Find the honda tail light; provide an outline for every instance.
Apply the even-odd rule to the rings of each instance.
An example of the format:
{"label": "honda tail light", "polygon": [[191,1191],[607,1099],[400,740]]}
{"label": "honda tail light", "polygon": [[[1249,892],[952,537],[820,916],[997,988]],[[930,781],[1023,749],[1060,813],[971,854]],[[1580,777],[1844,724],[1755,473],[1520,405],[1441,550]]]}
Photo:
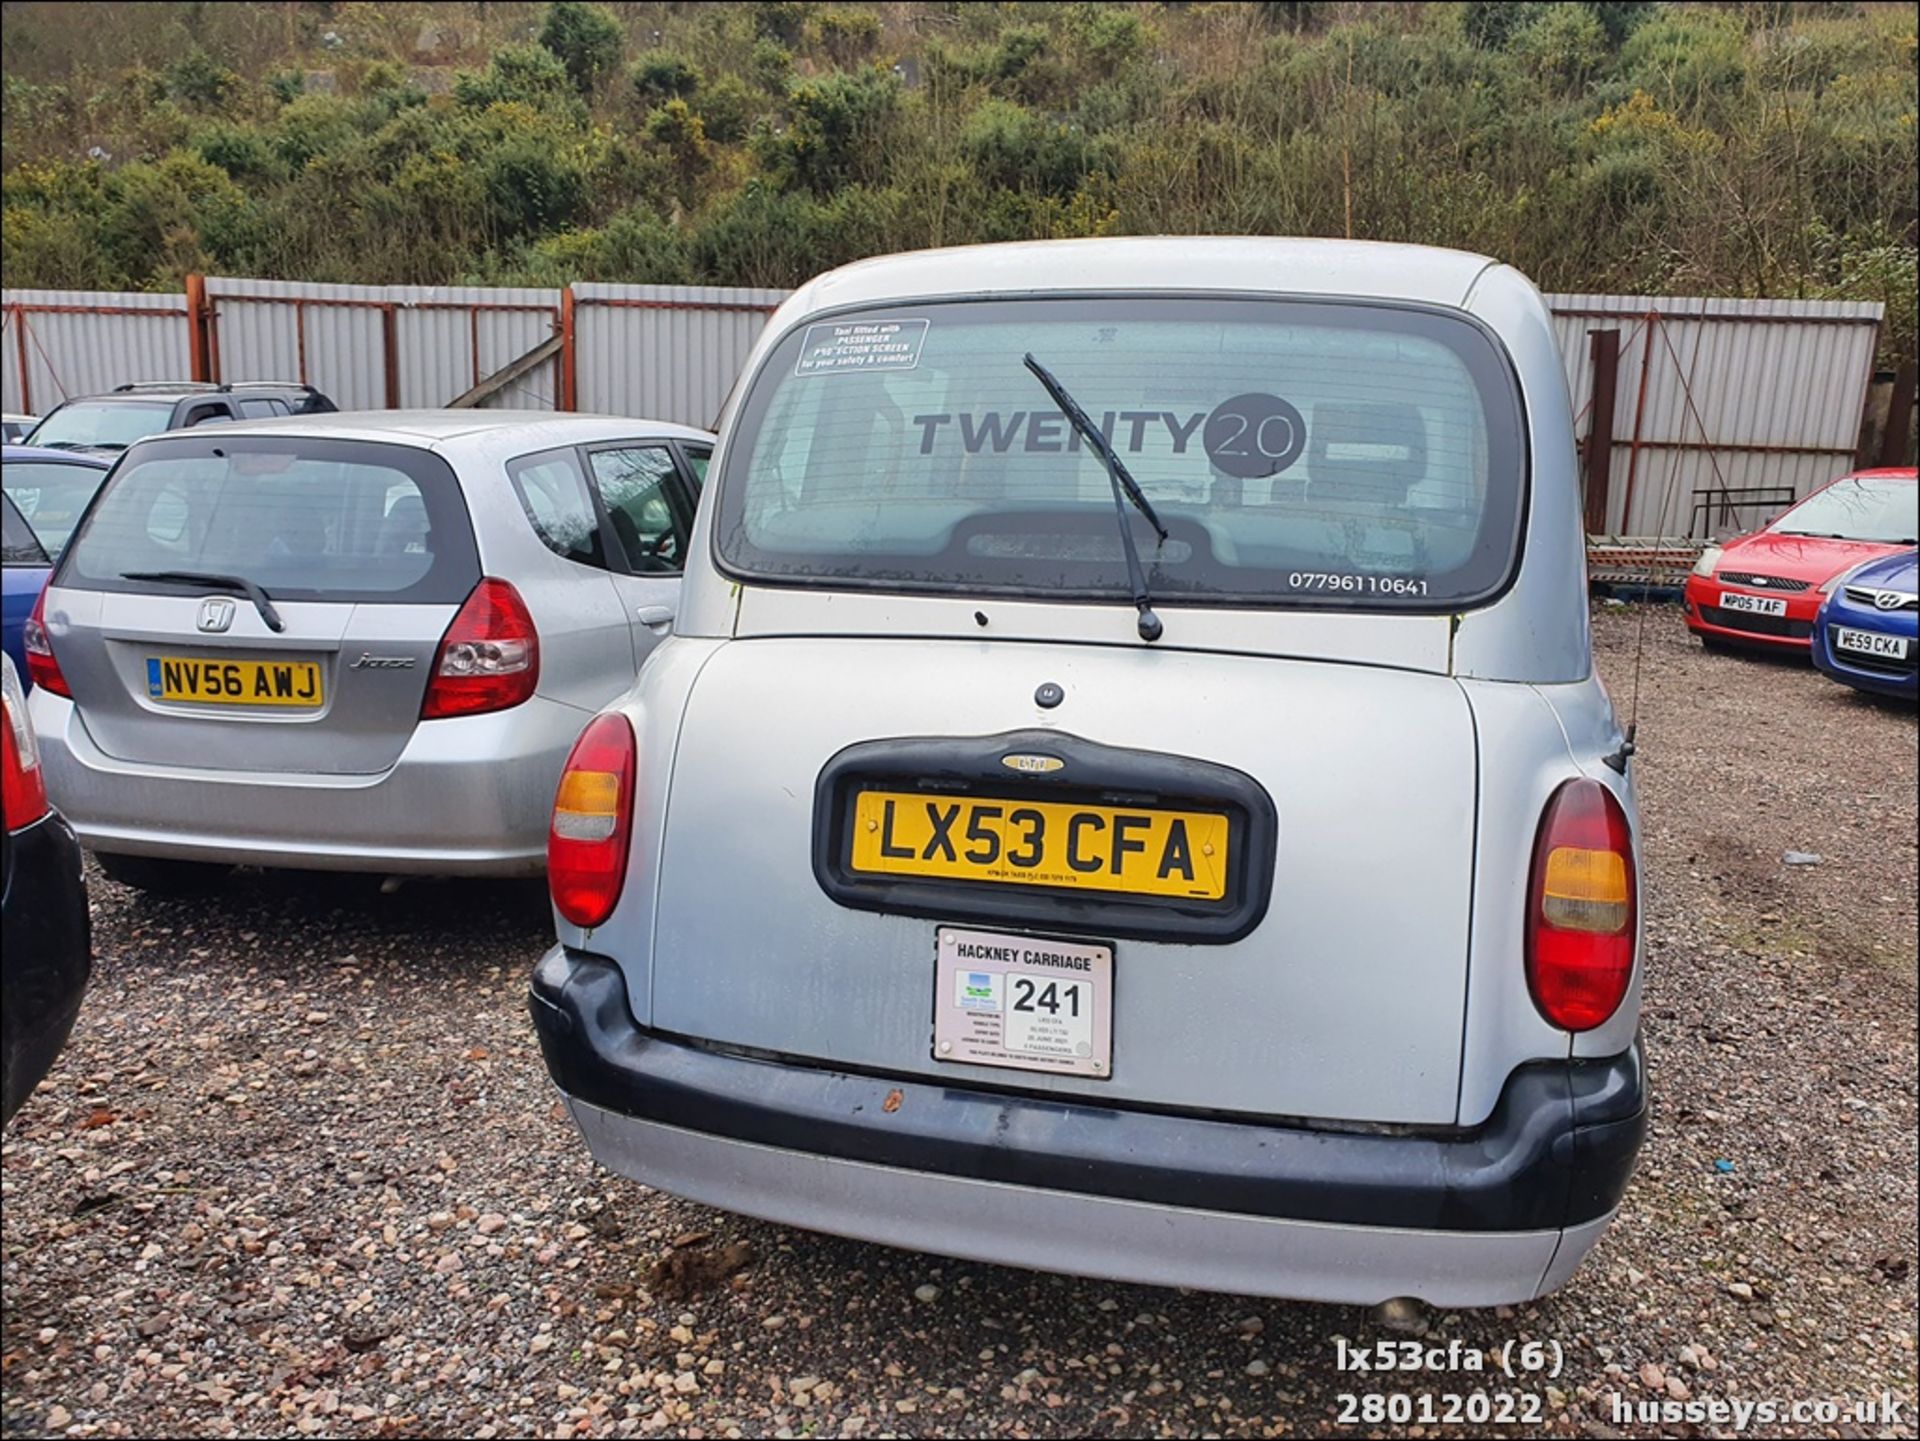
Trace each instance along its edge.
{"label": "honda tail light", "polygon": [[421,710],[421,719],[472,715],[506,709],[524,702],[535,693],[539,674],[538,636],[530,613],[510,582],[486,577],[476,585],[449,626],[437,652]]}
{"label": "honda tail light", "polygon": [[26,711],[24,690],[11,663],[0,664],[0,709],[4,709],[4,724],[0,724],[0,813],[7,831],[17,831],[45,817],[49,807],[35,739]]}
{"label": "honda tail light", "polygon": [[612,914],[623,889],[628,856],[637,763],[633,729],[624,715],[609,712],[590,722],[570,752],[558,787],[548,839],[548,875],[550,891],[557,910],[568,921],[584,929],[599,926]]}
{"label": "honda tail light", "polygon": [[44,618],[47,589],[43,586],[30,615],[23,628],[22,639],[31,683],[55,694],[70,698],[72,694],[54,654]]}
{"label": "honda tail light", "polygon": [[1636,937],[1637,883],[1630,830],[1622,805],[1606,787],[1588,778],[1562,784],[1550,800],[1541,823],[1532,861],[1526,955],[1528,983],[1536,1006],[1553,1025],[1569,1031],[1588,1031],[1607,1021],[1619,1007],[1631,979]]}

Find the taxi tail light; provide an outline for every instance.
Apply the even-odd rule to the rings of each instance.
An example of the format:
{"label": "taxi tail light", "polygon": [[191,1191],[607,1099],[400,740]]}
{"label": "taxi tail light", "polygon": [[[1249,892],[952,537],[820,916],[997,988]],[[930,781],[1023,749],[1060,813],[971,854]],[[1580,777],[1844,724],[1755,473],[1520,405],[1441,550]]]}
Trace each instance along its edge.
{"label": "taxi tail light", "polygon": [[473,589],[450,624],[440,644],[422,704],[421,719],[474,715],[506,709],[524,702],[535,693],[539,676],[539,643],[531,613],[513,586],[504,580],[484,577]]}
{"label": "taxi tail light", "polygon": [[1577,779],[1560,786],[1546,806],[1534,849],[1530,880],[1526,959],[1528,986],[1538,1010],[1555,1026],[1574,1032],[1592,1030],[1612,1016],[1623,1000],[1631,978],[1636,938],[1637,882],[1630,829],[1622,805],[1607,788],[1592,779]]}
{"label": "taxi tail light", "polygon": [[0,811],[6,831],[17,831],[43,818],[50,810],[35,738],[25,708],[25,694],[11,666],[0,668],[0,709],[4,709],[4,721],[0,725]]}
{"label": "taxi tail light", "polygon": [[44,619],[47,591],[43,586],[23,630],[23,646],[31,683],[59,696],[71,698],[72,692],[60,669]]}
{"label": "taxi tail light", "polygon": [[589,723],[569,753],[558,787],[548,838],[548,877],[552,899],[560,915],[576,926],[590,929],[606,922],[621,896],[627,867],[637,764],[633,729],[624,714],[602,714]]}

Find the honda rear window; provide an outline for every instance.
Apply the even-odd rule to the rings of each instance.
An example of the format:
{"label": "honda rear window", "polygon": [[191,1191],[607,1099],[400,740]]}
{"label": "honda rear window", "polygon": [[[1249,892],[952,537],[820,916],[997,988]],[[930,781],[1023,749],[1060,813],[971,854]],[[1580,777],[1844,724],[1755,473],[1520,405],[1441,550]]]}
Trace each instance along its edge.
{"label": "honda rear window", "polygon": [[442,460],[426,451],[368,442],[279,437],[244,437],[210,432],[204,437],[158,440],[140,448],[116,472],[66,552],[56,584],[97,589],[147,590],[153,582],[128,580],[129,573],[184,572],[236,575],[260,585],[276,600],[458,602],[478,579],[478,561],[466,508],[454,476]]}
{"label": "honda rear window", "polygon": [[716,512],[715,553],[730,574],[784,583],[955,593],[1006,592],[1080,598],[1125,595],[1129,587],[1107,471],[1022,362],[1030,352],[1100,429],[1168,527],[1162,542],[1131,507],[1127,513],[1156,597],[1172,603],[1447,609],[1487,599],[1505,586],[1517,559],[1527,483],[1526,429],[1511,365],[1489,333],[1460,315],[1394,306],[1254,299],[1123,297],[959,301],[846,313],[796,326],[758,371],[735,421]]}

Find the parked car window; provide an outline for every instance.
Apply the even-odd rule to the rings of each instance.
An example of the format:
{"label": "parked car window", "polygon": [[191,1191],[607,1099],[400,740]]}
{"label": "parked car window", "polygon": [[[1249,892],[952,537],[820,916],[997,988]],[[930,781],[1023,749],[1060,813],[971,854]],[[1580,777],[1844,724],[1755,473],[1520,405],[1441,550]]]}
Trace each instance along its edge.
{"label": "parked car window", "polygon": [[1108,474],[1022,362],[1032,352],[1106,434],[1171,532],[1163,543],[1134,518],[1155,594],[1186,602],[1433,608],[1484,599],[1502,588],[1516,560],[1526,484],[1525,436],[1511,366],[1495,341],[1466,320],[1414,308],[1238,299],[1110,298],[932,304],[796,328],[761,368],[743,403],[718,503],[718,553],[732,571],[760,578],[953,592],[1010,591],[1082,598],[1128,593]]}
{"label": "parked car window", "polygon": [[675,573],[682,569],[685,546],[668,489],[675,470],[670,452],[665,446],[633,446],[594,450],[590,456],[594,482],[616,536],[632,570],[638,573]]}
{"label": "parked car window", "polygon": [[1,474],[6,496],[17,508],[49,554],[59,555],[85,508],[99,486],[106,471],[90,464],[43,461],[15,461],[6,464]]}
{"label": "parked car window", "polygon": [[224,404],[196,405],[187,411],[178,428],[190,428],[204,423],[229,421],[234,417]]}
{"label": "parked car window", "polygon": [[94,448],[119,450],[146,436],[168,430],[173,408],[172,402],[79,402],[62,406],[44,418],[27,439],[30,444],[55,448]]}
{"label": "parked car window", "polygon": [[1792,508],[1768,527],[1776,533],[1905,545],[1920,544],[1920,486],[1911,481],[1879,477],[1863,477],[1840,480]]}
{"label": "parked car window", "polygon": [[410,448],[368,442],[222,435],[217,446],[199,438],[152,442],[116,472],[70,546],[60,572],[63,584],[108,589],[141,588],[123,577],[128,572],[187,570],[240,575],[259,584],[273,597],[290,599],[458,601],[478,577],[478,563],[465,506],[453,475],[438,457]]}
{"label": "parked car window", "polygon": [[508,473],[533,530],[551,551],[578,564],[604,568],[606,564],[597,515],[574,451],[562,450],[525,457],[508,464]]}
{"label": "parked car window", "polygon": [[248,419],[271,418],[289,415],[289,409],[284,402],[271,399],[246,399],[238,402],[241,416]]}
{"label": "parked car window", "polygon": [[696,493],[704,489],[711,456],[711,449],[707,447],[682,446],[683,452],[693,480]]}
{"label": "parked car window", "polygon": [[48,555],[35,533],[9,496],[0,497],[0,562],[10,566],[46,566],[49,562]]}

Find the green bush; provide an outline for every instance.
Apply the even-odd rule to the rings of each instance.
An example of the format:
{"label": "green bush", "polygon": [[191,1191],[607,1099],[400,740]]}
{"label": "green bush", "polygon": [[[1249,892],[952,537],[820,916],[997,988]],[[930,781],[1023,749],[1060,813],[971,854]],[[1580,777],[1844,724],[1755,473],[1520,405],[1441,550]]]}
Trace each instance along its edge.
{"label": "green bush", "polygon": [[762,161],[782,179],[786,188],[806,188],[820,195],[851,183],[872,181],[883,173],[888,163],[888,149],[900,110],[900,84],[895,76],[874,66],[861,71],[833,74],[798,85],[789,96],[790,121],[784,133],[762,138]]}
{"label": "green bush", "polygon": [[[367,283],[641,278],[784,285],[844,258],[919,245],[1143,231],[1338,234],[1468,246],[1513,262],[1549,289],[1852,296],[1885,302],[1882,360],[1913,353],[1917,37],[1911,6],[1518,2],[1453,6],[967,4],[925,0],[599,7],[463,6],[460,44],[490,59],[429,98],[406,66],[415,10],[357,4],[323,23],[318,9],[250,6],[123,7],[74,44],[72,10],[11,6],[6,13],[4,233],[9,284],[163,288],[194,265],[272,276]],[[614,86],[622,28],[645,41]],[[303,74],[329,73],[327,93],[306,93]],[[318,33],[337,21],[346,45],[322,46]],[[900,41],[902,72],[874,63]]]}
{"label": "green bush", "polygon": [[226,122],[215,122],[199,132],[192,146],[200,157],[242,184],[265,185],[284,179],[289,171],[284,159],[276,150],[267,134],[255,128]]}
{"label": "green bush", "polygon": [[483,158],[482,173],[490,218],[498,238],[505,240],[532,238],[574,223],[584,212],[586,196],[585,176],[579,167],[536,134],[517,134],[510,137]]}
{"label": "green bush", "polygon": [[821,49],[838,66],[851,67],[872,57],[878,46],[882,35],[880,18],[869,10],[835,9],[822,11],[812,24]]}
{"label": "green bush", "polygon": [[1087,56],[1100,71],[1110,73],[1138,59],[1145,51],[1151,40],[1151,33],[1137,11],[1101,8],[1093,15],[1085,29],[1083,44]]}
{"label": "green bush", "polygon": [[221,109],[235,96],[240,84],[239,76],[196,47],[168,66],[162,76],[167,96],[195,109],[209,111]]}
{"label": "green bush", "polygon": [[658,216],[636,209],[615,214],[603,227],[569,232],[543,239],[533,246],[522,275],[515,277],[520,284],[561,285],[576,281],[614,281],[639,284],[692,284],[694,276],[686,235]]}
{"label": "green bush", "polygon": [[1606,30],[1587,6],[1560,4],[1546,7],[1538,16],[1512,35],[1508,49],[1538,76],[1563,92],[1580,87],[1606,62],[1608,46]]}
{"label": "green bush", "polygon": [[749,59],[750,72],[756,82],[765,90],[774,95],[785,96],[793,84],[793,57],[791,51],[775,39],[761,38],[754,43]]}
{"label": "green bush", "polygon": [[1034,190],[1063,197],[1071,195],[1091,172],[1111,168],[1105,150],[1075,126],[1048,121],[1010,102],[996,99],[986,101],[969,117],[960,137],[960,150],[977,176],[987,185],[1006,190]]}
{"label": "green bush", "polygon": [[808,22],[817,6],[804,0],[757,0],[749,6],[754,33],[761,38],[774,41],[789,49],[797,47],[803,40]]}
{"label": "green bush", "polygon": [[574,88],[584,96],[593,93],[604,77],[617,70],[623,46],[623,34],[617,20],[601,6],[573,0],[558,0],[549,9],[538,36],[540,46],[555,56],[562,64]]}
{"label": "green bush", "polygon": [[709,139],[723,145],[735,144],[746,138],[762,102],[752,89],[736,75],[726,73],[704,87],[693,101],[694,109],[699,116]]}
{"label": "green bush", "polygon": [[689,99],[701,88],[702,78],[699,68],[677,53],[662,50],[649,52],[639,57],[630,69],[629,76],[635,93],[643,105],[650,108],[671,99]]}
{"label": "green bush", "polygon": [[538,108],[564,110],[584,118],[567,69],[559,58],[541,46],[509,46],[496,53],[484,72],[460,72],[452,88],[457,105],[480,111],[496,104],[517,102]]}

